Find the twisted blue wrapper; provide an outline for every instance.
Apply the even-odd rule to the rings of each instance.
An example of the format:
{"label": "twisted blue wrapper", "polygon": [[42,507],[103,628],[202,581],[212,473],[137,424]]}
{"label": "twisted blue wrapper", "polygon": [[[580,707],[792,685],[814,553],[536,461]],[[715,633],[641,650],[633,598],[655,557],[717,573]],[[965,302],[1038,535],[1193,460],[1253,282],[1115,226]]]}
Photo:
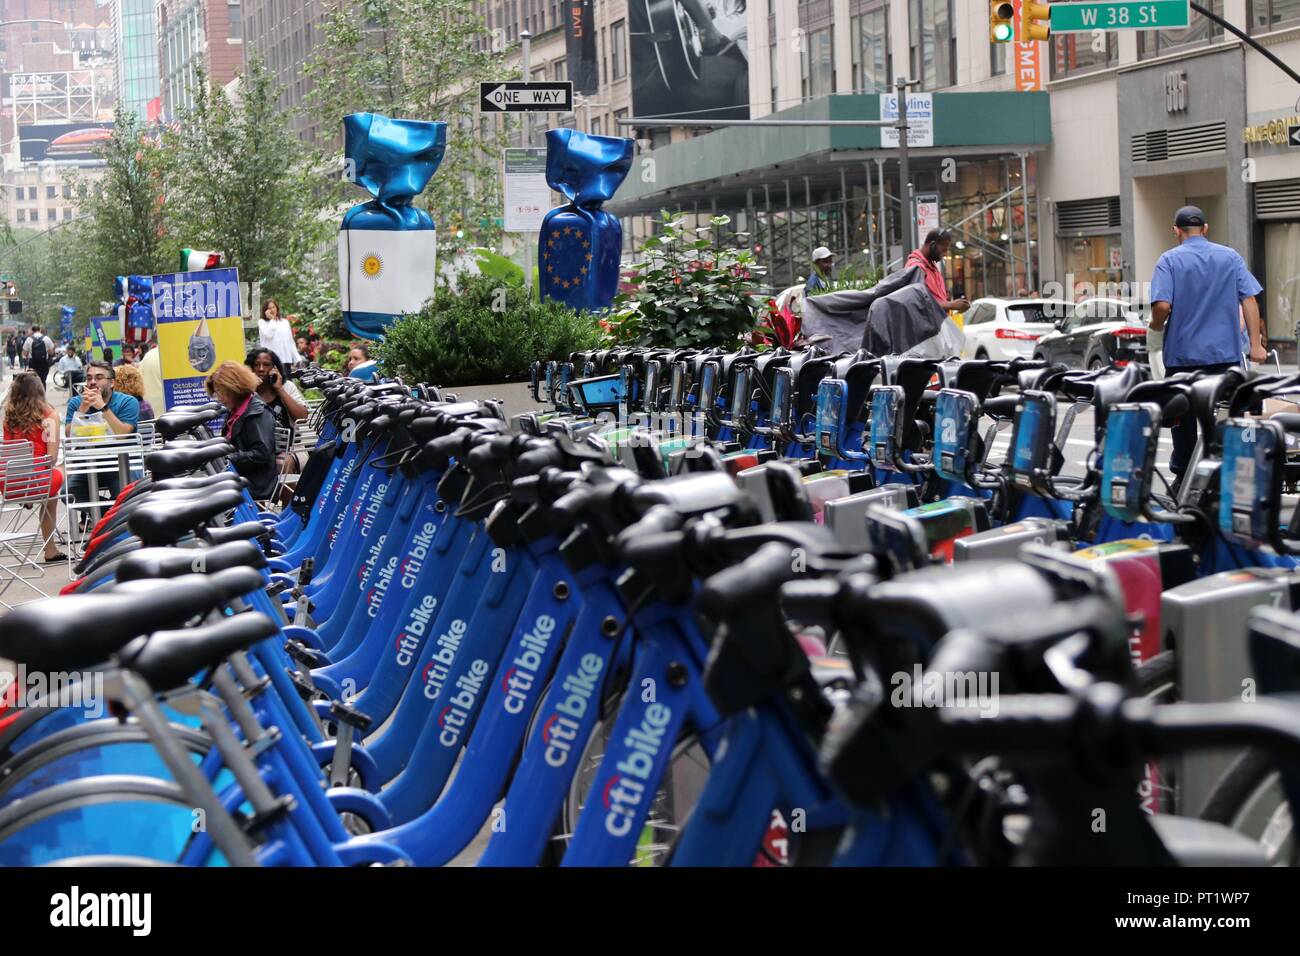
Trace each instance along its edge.
{"label": "twisted blue wrapper", "polygon": [[[383,329],[404,311],[415,311],[432,292],[435,263],[435,224],[427,212],[412,205],[412,201],[427,185],[443,159],[446,147],[446,122],[391,119],[374,113],[359,113],[344,117],[345,155],[357,183],[374,197],[349,209],[340,225],[339,254],[343,317],[352,334],[371,339],[382,338]],[[384,233],[420,233],[408,242]],[[365,261],[372,263],[370,271],[357,272]]]}
{"label": "twisted blue wrapper", "polygon": [[122,327],[122,333],[130,341],[144,340],[148,334],[131,335],[128,329],[151,330],[154,325],[152,306],[152,276],[133,275],[116,277],[115,288],[116,299],[125,307],[125,321]]}
{"label": "twisted blue wrapper", "polygon": [[552,209],[544,218],[539,237],[539,266],[541,294],[577,309],[596,312],[609,306],[618,290],[621,251],[621,226],[617,218],[600,208],[612,197],[630,169],[634,145],[631,139],[590,135],[574,130],[562,128],[547,131],[547,178],[549,185],[567,198],[568,204]]}

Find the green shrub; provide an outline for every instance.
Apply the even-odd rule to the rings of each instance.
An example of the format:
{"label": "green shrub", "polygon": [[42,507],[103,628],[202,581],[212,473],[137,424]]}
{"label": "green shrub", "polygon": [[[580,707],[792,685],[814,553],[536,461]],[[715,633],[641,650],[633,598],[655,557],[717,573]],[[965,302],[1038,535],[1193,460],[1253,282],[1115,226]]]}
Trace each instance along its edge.
{"label": "green shrub", "polygon": [[595,347],[600,340],[595,318],[548,299],[531,300],[520,283],[491,277],[462,274],[454,282],[459,292],[441,287],[421,311],[401,318],[387,329],[384,340],[374,352],[385,375],[400,375],[407,379],[440,386],[490,384],[527,379],[532,361],[567,358],[570,352]]}
{"label": "green shrub", "polygon": [[731,220],[725,216],[711,217],[710,226],[688,229],[681,214],[664,213],[660,231],[642,243],[643,260],[630,270],[625,290],[615,296],[611,310],[601,323],[609,342],[652,346],[683,347],[735,346],[754,329],[763,301],[759,294],[761,270],[749,249],[724,245],[717,232]]}

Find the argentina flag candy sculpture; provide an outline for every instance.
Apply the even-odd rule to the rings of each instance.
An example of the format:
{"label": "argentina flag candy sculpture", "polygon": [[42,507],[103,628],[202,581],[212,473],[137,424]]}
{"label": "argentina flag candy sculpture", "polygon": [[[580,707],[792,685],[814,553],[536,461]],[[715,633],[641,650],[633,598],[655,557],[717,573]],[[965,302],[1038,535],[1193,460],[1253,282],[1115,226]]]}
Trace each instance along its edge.
{"label": "argentina flag candy sculpture", "polygon": [[547,131],[547,179],[550,186],[566,197],[568,204],[552,209],[543,220],[539,240],[539,282],[542,294],[579,310],[596,311],[609,306],[618,290],[621,249],[621,227],[617,218],[601,209],[604,202],[611,199],[630,169],[633,152],[633,139],[589,135],[568,128]]}
{"label": "argentina flag candy sculpture", "polygon": [[412,205],[413,199],[424,189],[445,155],[446,123],[392,119],[378,114],[360,113],[344,117],[346,173],[374,198],[351,208],[344,216],[337,241],[341,300],[343,319],[352,334],[369,339],[381,338],[385,327],[403,313],[417,312],[434,291],[436,256],[436,226],[427,212]]}

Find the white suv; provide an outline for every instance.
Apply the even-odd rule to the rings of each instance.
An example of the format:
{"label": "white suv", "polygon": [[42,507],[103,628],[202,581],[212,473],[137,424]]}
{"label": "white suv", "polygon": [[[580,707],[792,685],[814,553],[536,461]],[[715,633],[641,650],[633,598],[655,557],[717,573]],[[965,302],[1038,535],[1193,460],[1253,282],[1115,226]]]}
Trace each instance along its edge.
{"label": "white suv", "polygon": [[1000,360],[1009,360],[1019,357],[1032,358],[1038,338],[1054,330],[1057,321],[1067,315],[1072,307],[1063,300],[984,298],[974,301],[962,317],[965,342],[961,357]]}

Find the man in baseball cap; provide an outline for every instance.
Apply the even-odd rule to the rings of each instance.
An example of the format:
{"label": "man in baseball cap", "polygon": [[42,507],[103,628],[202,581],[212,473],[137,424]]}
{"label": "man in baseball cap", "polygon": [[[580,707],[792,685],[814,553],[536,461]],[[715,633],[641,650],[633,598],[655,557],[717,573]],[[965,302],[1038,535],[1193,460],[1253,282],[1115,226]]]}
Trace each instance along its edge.
{"label": "man in baseball cap", "polygon": [[824,246],[818,246],[812,253],[813,268],[805,284],[805,294],[828,288],[834,263],[834,256],[830,249]]}
{"label": "man in baseball cap", "polygon": [[[1240,364],[1244,354],[1257,363],[1266,358],[1258,305],[1255,298],[1263,289],[1235,249],[1208,241],[1206,216],[1200,208],[1188,204],[1175,213],[1173,231],[1179,245],[1163,253],[1155,267],[1150,289],[1151,311],[1149,345],[1156,348],[1162,335],[1163,362],[1168,374],[1198,370],[1216,374]],[[1173,448],[1169,467],[1179,478],[1187,467],[1197,438],[1196,416],[1186,414],[1173,430]],[[1242,317],[1246,326],[1244,335],[1241,325]]]}

